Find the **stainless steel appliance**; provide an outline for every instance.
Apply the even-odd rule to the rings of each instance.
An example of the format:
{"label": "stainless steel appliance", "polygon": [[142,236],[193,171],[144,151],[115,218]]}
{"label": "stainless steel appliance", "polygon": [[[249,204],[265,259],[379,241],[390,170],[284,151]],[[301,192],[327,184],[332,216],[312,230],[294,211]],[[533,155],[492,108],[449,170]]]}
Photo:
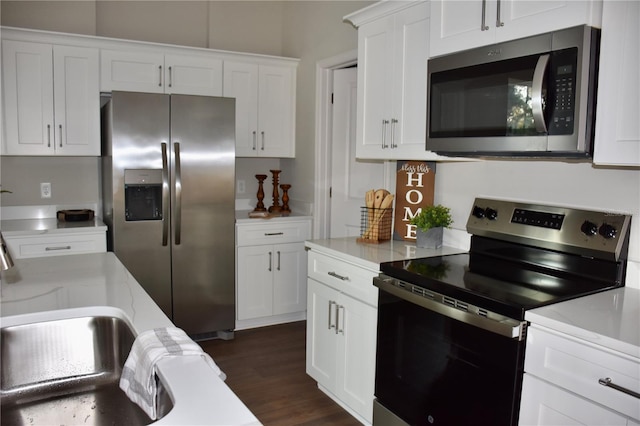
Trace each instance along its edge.
{"label": "stainless steel appliance", "polygon": [[113,251],[154,300],[176,325],[195,338],[232,338],[235,325],[235,186],[235,100],[230,98],[122,92],[115,91],[102,107],[103,123],[103,187],[104,220],[108,227],[108,249]]}
{"label": "stainless steel appliance", "polygon": [[627,215],[499,200],[477,198],[469,217],[466,229],[472,234],[471,247],[468,253],[383,263],[380,276],[373,280],[379,291],[374,416],[373,425],[517,425],[523,373],[526,329],[525,312],[530,309],[603,291],[624,285],[631,216]]}
{"label": "stainless steel appliance", "polygon": [[426,148],[445,155],[484,156],[535,156],[588,157],[592,155],[599,42],[599,29],[583,26],[479,48],[428,60],[428,107]]}

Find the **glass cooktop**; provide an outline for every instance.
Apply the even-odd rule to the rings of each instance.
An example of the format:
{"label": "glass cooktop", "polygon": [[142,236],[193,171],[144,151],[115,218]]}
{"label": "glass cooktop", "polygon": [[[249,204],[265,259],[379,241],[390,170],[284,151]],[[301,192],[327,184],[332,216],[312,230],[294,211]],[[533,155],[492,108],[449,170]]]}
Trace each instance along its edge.
{"label": "glass cooktop", "polygon": [[[518,320],[523,320],[525,311],[538,307],[595,293],[624,285],[612,278],[619,274],[614,265],[596,265],[583,269],[579,258],[562,256],[551,253],[534,252],[533,256],[524,257],[518,261],[503,259],[476,253],[468,253],[390,262],[380,264],[382,273],[401,280]],[[606,269],[606,273],[602,277],[602,268]],[[535,256],[545,257],[537,260]]]}

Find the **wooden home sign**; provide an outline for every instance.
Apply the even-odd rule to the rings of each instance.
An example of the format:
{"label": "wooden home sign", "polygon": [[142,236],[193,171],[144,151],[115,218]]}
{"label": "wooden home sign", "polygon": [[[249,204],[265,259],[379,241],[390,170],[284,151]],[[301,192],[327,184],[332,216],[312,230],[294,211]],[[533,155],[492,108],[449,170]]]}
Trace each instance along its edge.
{"label": "wooden home sign", "polygon": [[434,199],[436,162],[412,161],[397,161],[397,168],[393,240],[399,240],[416,241],[416,233],[415,226],[408,223],[415,215],[419,214],[423,206],[433,205]]}

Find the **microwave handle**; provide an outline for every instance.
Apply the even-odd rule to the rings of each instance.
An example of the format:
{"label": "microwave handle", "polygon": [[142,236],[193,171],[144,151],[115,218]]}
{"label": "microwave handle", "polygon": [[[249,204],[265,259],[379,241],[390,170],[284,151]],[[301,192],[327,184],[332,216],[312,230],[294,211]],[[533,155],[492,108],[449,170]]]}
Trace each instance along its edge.
{"label": "microwave handle", "polygon": [[542,94],[544,77],[549,63],[550,55],[546,54],[540,56],[536,65],[533,76],[532,87],[532,112],[535,126],[537,131],[540,132],[547,133],[547,127],[544,116],[543,103],[543,92]]}

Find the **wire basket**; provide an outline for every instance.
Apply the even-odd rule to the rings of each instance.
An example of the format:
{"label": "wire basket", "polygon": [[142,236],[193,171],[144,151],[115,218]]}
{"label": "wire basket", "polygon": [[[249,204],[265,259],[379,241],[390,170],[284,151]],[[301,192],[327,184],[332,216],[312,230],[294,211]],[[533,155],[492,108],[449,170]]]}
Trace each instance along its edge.
{"label": "wire basket", "polygon": [[358,242],[371,243],[377,244],[391,239],[392,231],[392,226],[393,208],[384,208],[386,209],[361,207],[360,233],[361,237],[357,239]]}

